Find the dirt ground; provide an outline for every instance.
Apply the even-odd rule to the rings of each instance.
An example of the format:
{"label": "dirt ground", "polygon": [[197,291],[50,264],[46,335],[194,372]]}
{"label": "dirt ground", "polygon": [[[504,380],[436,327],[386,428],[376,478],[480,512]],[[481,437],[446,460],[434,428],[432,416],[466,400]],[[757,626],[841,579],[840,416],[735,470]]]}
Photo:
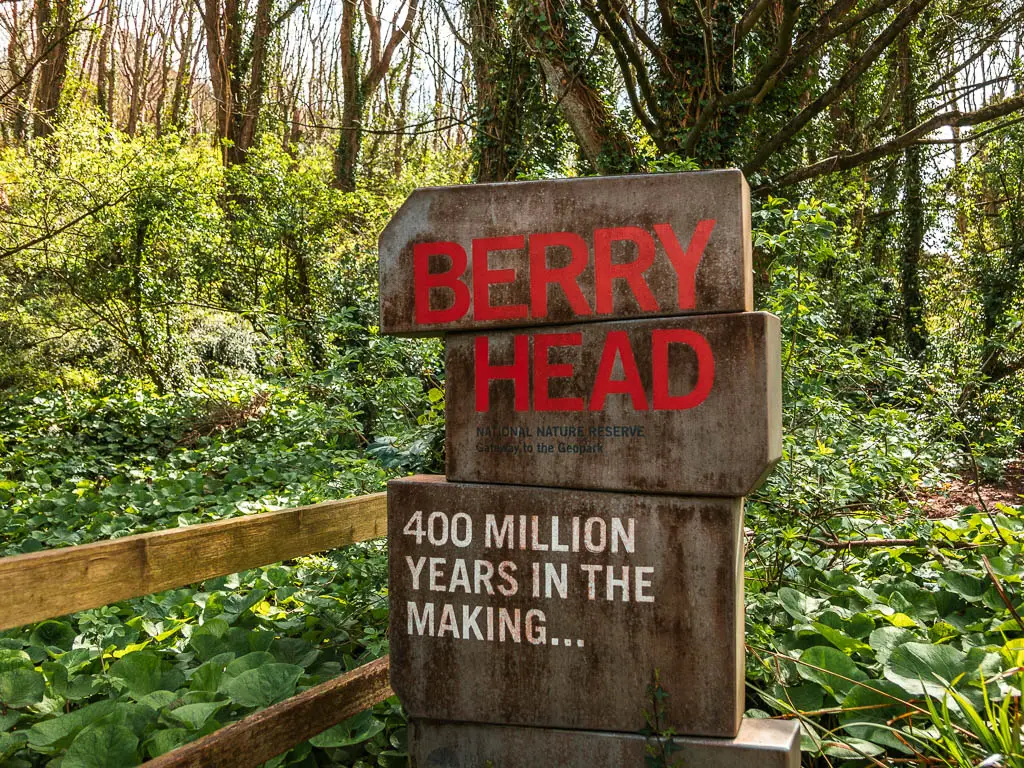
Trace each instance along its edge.
{"label": "dirt ground", "polygon": [[1017,506],[1024,504],[1024,457],[1009,463],[1002,482],[996,484],[984,482],[977,488],[971,479],[959,479],[951,482],[942,488],[921,496],[920,501],[929,518],[937,519],[956,515],[965,507],[971,505],[981,508],[981,500],[991,508],[996,503]]}

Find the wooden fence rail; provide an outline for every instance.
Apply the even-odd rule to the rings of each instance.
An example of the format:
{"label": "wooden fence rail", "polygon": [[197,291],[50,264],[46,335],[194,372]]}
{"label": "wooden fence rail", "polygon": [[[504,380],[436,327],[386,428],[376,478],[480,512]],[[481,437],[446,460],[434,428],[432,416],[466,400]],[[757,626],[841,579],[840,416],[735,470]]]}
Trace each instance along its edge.
{"label": "wooden fence rail", "polygon": [[389,658],[384,657],[251,715],[146,763],[144,768],[253,768],[393,695],[388,682]]}
{"label": "wooden fence rail", "polygon": [[[378,494],[184,527],[0,559],[0,631],[261,566],[386,535],[387,521],[386,493]],[[388,657],[384,657],[254,714],[144,764],[150,768],[253,768],[392,695],[388,682]]]}
{"label": "wooden fence rail", "polygon": [[300,556],[386,535],[386,493],[377,494],[154,532],[0,559],[0,630],[7,629],[101,606]]}

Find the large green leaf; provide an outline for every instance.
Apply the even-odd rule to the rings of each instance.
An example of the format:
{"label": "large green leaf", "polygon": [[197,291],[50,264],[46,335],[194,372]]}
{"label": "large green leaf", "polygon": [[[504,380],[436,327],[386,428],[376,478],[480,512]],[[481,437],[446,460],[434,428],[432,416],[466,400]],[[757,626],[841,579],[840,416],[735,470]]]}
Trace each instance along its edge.
{"label": "large green leaf", "polygon": [[799,675],[805,679],[817,683],[840,701],[857,682],[867,680],[867,675],[847,656],[835,648],[827,646],[815,646],[804,651],[800,657],[800,662],[796,666]]}
{"label": "large green leaf", "polygon": [[189,688],[193,691],[199,691],[216,692],[224,676],[225,665],[232,659],[233,655],[228,653],[200,665],[193,673],[189,681]]}
{"label": "large green leaf", "polygon": [[55,647],[66,651],[70,650],[77,634],[73,627],[68,622],[52,621],[44,621],[35,628],[30,637],[30,642],[47,647]]}
{"label": "large green leaf", "polygon": [[300,638],[291,638],[285,637],[274,640],[271,651],[278,662],[297,664],[307,670],[317,659],[322,653],[311,646],[309,642]]}
{"label": "large green leaf", "polygon": [[851,736],[885,746],[903,753],[909,753],[905,738],[901,738],[892,732],[893,727],[888,724],[893,721],[898,728],[899,723],[897,719],[908,711],[906,693],[897,684],[884,680],[871,680],[864,686],[858,686],[852,689],[842,702],[843,712],[839,717],[840,722]]}
{"label": "large green leaf", "polygon": [[170,690],[157,690],[140,698],[138,704],[157,710],[160,710],[168,706],[178,698],[178,694],[174,691]]}
{"label": "large green leaf", "polygon": [[17,669],[31,669],[33,664],[30,656],[25,651],[4,648],[0,648],[0,673],[10,670]]}
{"label": "large green leaf", "polygon": [[864,639],[874,628],[874,619],[866,613],[856,613],[845,619],[837,611],[830,609],[821,612],[816,618],[816,623],[820,623],[841,631],[853,638]]}
{"label": "large green leaf", "polygon": [[953,684],[962,676],[971,672],[966,654],[947,645],[936,645],[916,642],[903,644],[893,650],[884,669],[884,677],[898,685],[909,694],[916,695],[928,694],[940,698],[945,694],[948,685]]}
{"label": "large green leaf", "polygon": [[277,661],[273,655],[268,652],[262,651],[249,653],[234,660],[227,664],[224,670],[224,677],[229,678],[236,677],[244,672],[266,665],[275,663]]}
{"label": "large green leaf", "polygon": [[192,633],[189,643],[199,656],[204,661],[231,650],[224,636],[229,628],[228,623],[219,617],[208,620]]}
{"label": "large green leaf", "polygon": [[130,729],[122,725],[105,722],[85,729],[75,738],[61,762],[61,768],[124,768],[139,763],[136,754],[139,740]]}
{"label": "large green leaf", "polygon": [[166,753],[186,743],[191,739],[196,737],[195,733],[183,728],[167,728],[155,732],[146,744],[146,750],[150,758],[154,758]]}
{"label": "large green leaf", "polygon": [[247,670],[236,676],[225,680],[221,686],[221,690],[228,695],[233,702],[245,707],[262,708],[288,697],[294,692],[296,683],[303,672],[302,668],[296,665],[272,663]]}
{"label": "large green leaf", "polygon": [[128,654],[113,664],[110,669],[110,675],[124,681],[130,695],[134,698],[138,699],[161,688],[162,666],[160,658],[156,654],[145,651],[137,651]]}
{"label": "large green leaf", "polygon": [[861,651],[870,650],[869,646],[858,639],[851,637],[841,630],[832,627],[820,622],[814,622],[812,626],[829,642],[846,654],[850,654]]}
{"label": "large green leaf", "polygon": [[255,589],[245,594],[230,594],[224,602],[224,610],[221,616],[222,619],[232,623],[244,612],[264,599],[267,590]]}
{"label": "large green leaf", "polygon": [[43,675],[33,669],[17,668],[0,673],[0,705],[12,708],[22,708],[40,702],[43,698],[45,687],[45,679]]}
{"label": "large green leaf", "polygon": [[877,744],[857,738],[848,738],[841,743],[834,740],[830,741],[823,749],[824,754],[843,759],[854,760],[868,756],[874,756],[884,752],[884,748]]}
{"label": "large green leaf", "polygon": [[338,724],[314,737],[310,741],[315,746],[323,748],[337,748],[350,746],[364,742],[384,730],[385,723],[375,717],[372,711],[368,710]]}
{"label": "large green leaf", "polygon": [[210,718],[218,711],[229,705],[228,700],[218,702],[185,704],[172,710],[167,711],[165,715],[168,719],[182,725],[191,730],[198,730],[203,727]]}
{"label": "large green leaf", "polygon": [[104,700],[35,724],[28,730],[29,744],[38,751],[48,752],[66,747],[79,732],[91,723],[112,713],[117,705],[115,701]]}
{"label": "large green leaf", "polygon": [[781,587],[777,593],[784,610],[797,620],[805,620],[816,612],[822,601],[818,599],[812,598],[803,593],[789,587]]}
{"label": "large green leaf", "polygon": [[824,694],[821,686],[817,683],[801,682],[800,684],[791,686],[773,685],[772,694],[783,703],[783,706],[800,712],[815,711],[821,709],[824,704]]}
{"label": "large green leaf", "polygon": [[903,644],[917,641],[921,639],[917,634],[910,630],[893,626],[883,626],[871,632],[868,643],[875,652],[875,657],[878,662],[885,664],[894,649]]}
{"label": "large green leaf", "polygon": [[940,577],[942,583],[954,593],[959,595],[969,602],[975,602],[981,599],[989,584],[987,580],[958,571],[946,571]]}
{"label": "large green leaf", "polygon": [[154,708],[138,703],[118,701],[109,718],[105,718],[104,722],[113,722],[126,727],[138,736],[142,736],[150,725],[157,719],[158,713]]}
{"label": "large green leaf", "polygon": [[12,733],[0,732],[0,763],[8,757],[24,747],[27,743],[27,735],[23,732],[16,732]]}

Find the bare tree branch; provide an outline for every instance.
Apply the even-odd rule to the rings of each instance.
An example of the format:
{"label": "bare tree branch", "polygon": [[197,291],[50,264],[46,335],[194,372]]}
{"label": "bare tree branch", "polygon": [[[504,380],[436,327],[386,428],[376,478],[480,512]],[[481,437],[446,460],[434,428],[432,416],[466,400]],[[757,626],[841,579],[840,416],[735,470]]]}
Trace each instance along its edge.
{"label": "bare tree branch", "polygon": [[893,21],[868,47],[865,51],[825,92],[809,105],[803,109],[772,137],[762,144],[754,155],[744,166],[744,171],[749,174],[759,170],[773,154],[800,131],[815,117],[829,106],[858,81],[870,65],[874,63],[896,38],[922,11],[933,0],[912,0],[907,6]]}
{"label": "bare tree branch", "polygon": [[902,151],[918,143],[932,143],[920,140],[937,129],[948,126],[969,127],[1024,110],[1024,94],[991,104],[981,109],[967,113],[955,110],[936,115],[921,123],[898,137],[865,151],[833,156],[808,166],[790,172],[771,184],[771,188],[780,188],[828,173],[847,170]]}
{"label": "bare tree branch", "polygon": [[791,50],[792,42],[792,35],[801,7],[800,0],[784,0],[783,15],[773,50],[751,83],[728,94],[717,93],[708,106],[702,110],[688,134],[684,150],[688,156],[692,153],[704,130],[713,118],[718,115],[720,109],[750,98],[757,100],[763,97],[762,91],[785,62]]}

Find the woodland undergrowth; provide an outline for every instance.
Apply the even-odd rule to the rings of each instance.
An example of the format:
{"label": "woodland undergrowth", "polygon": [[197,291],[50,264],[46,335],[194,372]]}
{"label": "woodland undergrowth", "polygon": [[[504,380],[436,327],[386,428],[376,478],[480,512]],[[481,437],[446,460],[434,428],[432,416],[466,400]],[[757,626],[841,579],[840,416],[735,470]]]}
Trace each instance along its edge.
{"label": "woodland undergrowth", "polygon": [[[1024,507],[980,501],[941,519],[929,517],[924,500],[953,478],[993,483],[1021,443],[1016,399],[938,359],[912,360],[886,342],[849,333],[848,323],[866,297],[853,277],[844,282],[852,247],[839,210],[822,203],[769,200],[755,212],[760,307],[778,314],[783,322],[784,457],[764,487],[747,501],[747,716],[795,719],[802,724],[805,765],[986,765],[1022,766],[1020,698],[1024,665]],[[276,369],[248,370],[224,362],[163,391],[150,380],[77,370],[73,378],[14,386],[3,393],[0,411],[0,555],[11,555],[378,491],[390,477],[442,468],[443,376],[438,344],[380,338],[366,303],[334,315],[321,350],[329,359],[319,370],[299,372],[280,354]],[[0,765],[5,768],[125,766],[151,758],[387,652],[387,545],[378,541],[261,568],[0,633]],[[405,717],[394,698],[270,762],[270,766],[397,766],[407,764]],[[310,339],[294,328],[295,348],[306,350]]]}

